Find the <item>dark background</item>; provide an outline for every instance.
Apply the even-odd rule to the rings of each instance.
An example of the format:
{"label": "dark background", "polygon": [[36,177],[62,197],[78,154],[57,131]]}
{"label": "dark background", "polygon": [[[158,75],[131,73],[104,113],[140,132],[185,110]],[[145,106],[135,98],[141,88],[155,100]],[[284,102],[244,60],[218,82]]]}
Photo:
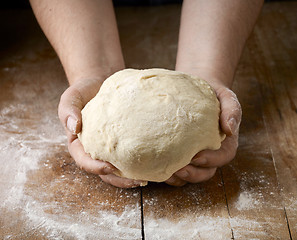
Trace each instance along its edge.
{"label": "dark background", "polygon": [[[116,6],[135,5],[133,6],[140,5],[154,5],[169,4],[173,4],[182,3],[182,0],[113,0],[113,1]],[[30,4],[28,0],[2,0],[0,3],[0,9],[15,8],[30,8]],[[295,0],[265,0],[266,2],[277,1],[297,1]]]}

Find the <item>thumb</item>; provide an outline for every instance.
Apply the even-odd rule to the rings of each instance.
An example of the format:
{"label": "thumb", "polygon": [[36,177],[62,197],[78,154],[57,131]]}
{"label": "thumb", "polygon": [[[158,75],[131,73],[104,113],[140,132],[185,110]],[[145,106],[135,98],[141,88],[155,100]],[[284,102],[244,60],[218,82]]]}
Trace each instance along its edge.
{"label": "thumb", "polygon": [[79,90],[72,86],[70,86],[62,95],[60,99],[58,110],[58,112],[59,118],[66,130],[70,132],[73,135],[75,135],[81,131],[82,119],[81,115],[81,111],[84,105],[83,99]]}
{"label": "thumb", "polygon": [[238,133],[239,127],[241,120],[242,113],[241,106],[239,102],[235,93],[229,89],[224,87],[224,88],[219,89],[217,93],[221,105],[220,122],[221,127],[224,133],[225,133],[229,136],[233,135]]}

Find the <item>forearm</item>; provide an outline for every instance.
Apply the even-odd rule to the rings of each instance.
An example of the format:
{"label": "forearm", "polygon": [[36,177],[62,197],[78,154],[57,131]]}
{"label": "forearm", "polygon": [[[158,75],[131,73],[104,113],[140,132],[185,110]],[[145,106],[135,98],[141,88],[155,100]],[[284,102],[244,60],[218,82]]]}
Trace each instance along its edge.
{"label": "forearm", "polygon": [[231,88],[235,71],[245,43],[255,23],[264,0],[252,0],[248,1],[234,0],[215,1],[193,0],[185,0],[183,4],[178,50],[176,66],[176,70],[182,71],[192,74],[197,75],[210,81],[217,82]]}
{"label": "forearm", "polygon": [[58,55],[62,63],[68,79],[71,84],[81,79],[103,79],[117,70],[124,68],[124,62],[121,50],[114,12],[111,0],[101,0],[97,1],[93,0],[84,1],[78,0],[30,0],[33,9],[39,23]]}

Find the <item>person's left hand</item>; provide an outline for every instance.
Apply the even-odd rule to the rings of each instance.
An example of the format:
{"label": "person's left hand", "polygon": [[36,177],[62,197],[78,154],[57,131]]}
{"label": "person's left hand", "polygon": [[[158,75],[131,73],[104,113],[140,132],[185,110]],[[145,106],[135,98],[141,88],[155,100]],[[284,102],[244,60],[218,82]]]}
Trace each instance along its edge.
{"label": "person's left hand", "polygon": [[234,92],[228,88],[224,86],[213,86],[219,100],[221,107],[220,120],[220,124],[222,131],[227,135],[222,144],[219,150],[204,150],[196,154],[193,158],[190,164],[184,167],[176,172],[165,182],[170,185],[177,186],[183,186],[188,182],[192,183],[196,183],[208,180],[215,175],[217,168],[222,166],[228,163],[235,157],[238,145],[238,141],[239,127],[241,121],[241,117],[242,113],[240,104]]}

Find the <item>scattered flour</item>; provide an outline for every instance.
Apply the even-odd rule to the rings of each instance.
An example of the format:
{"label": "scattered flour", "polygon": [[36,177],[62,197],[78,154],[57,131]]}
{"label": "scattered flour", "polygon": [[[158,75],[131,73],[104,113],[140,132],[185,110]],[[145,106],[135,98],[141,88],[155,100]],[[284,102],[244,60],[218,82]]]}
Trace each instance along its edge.
{"label": "scattered flour", "polygon": [[267,218],[263,219],[251,220],[244,217],[244,215],[241,217],[234,217],[230,219],[230,222],[234,230],[233,231],[234,235],[234,239],[249,239],[253,240],[272,239],[280,239],[275,236],[273,230],[271,233],[269,229],[272,221],[273,223],[275,228],[281,228],[282,223],[276,222],[275,223],[275,219],[271,219]]}
{"label": "scattered flour", "polygon": [[[24,191],[29,172],[38,169],[40,160],[46,158],[49,148],[55,146],[66,146],[66,138],[56,115],[56,92],[58,81],[44,87],[43,97],[36,98],[36,93],[21,83],[15,83],[13,92],[15,99],[0,109],[0,150],[3,154],[0,159],[1,169],[0,184],[0,223],[5,219],[4,213],[8,211],[20,213],[19,218],[24,224],[23,232],[42,234],[47,239],[75,239],[79,240],[92,239],[141,239],[140,218],[140,204],[128,205],[119,213],[112,210],[103,210],[112,204],[108,199],[98,203],[91,212],[83,208],[75,212],[70,213],[64,210],[67,206],[53,200],[46,203],[37,200]],[[266,222],[274,219],[263,219],[247,220],[243,214],[236,217],[215,217],[194,215],[191,217],[185,217],[176,222],[163,218],[157,218],[150,216],[145,218],[145,238],[149,240],[170,239],[184,239],[184,235],[189,239],[226,239],[225,235],[231,240],[231,226],[233,230],[235,239],[245,239],[253,235],[252,239],[263,239],[269,238]],[[235,208],[240,211],[259,209],[263,203],[262,192],[265,192],[265,186],[271,183],[262,175],[255,175],[251,182],[256,181],[258,187],[264,187],[257,193],[247,186],[240,186],[241,191],[234,203]],[[11,232],[3,237],[0,231],[0,238],[7,239],[20,239],[23,237]],[[29,103],[23,100],[39,101],[40,109],[32,109]],[[288,208],[296,209],[297,205],[296,199],[292,199]],[[49,110],[41,114],[38,112],[49,106]],[[153,204],[154,200],[146,200],[145,204]],[[9,69],[4,69],[4,73],[9,73]],[[48,161],[44,161],[45,166],[49,166]],[[243,182],[249,181],[243,177]],[[46,210],[53,209],[54,213]],[[56,79],[54,75],[51,79]],[[30,79],[31,75],[26,77]],[[194,200],[198,202],[199,198]],[[0,227],[3,231],[3,226]]]}
{"label": "scattered flour", "polygon": [[239,210],[248,210],[258,207],[256,206],[260,204],[260,202],[256,199],[257,195],[247,191],[242,191],[244,192],[241,192],[236,202],[235,203],[235,207]]}
{"label": "scattered flour", "polygon": [[[92,209],[91,213],[80,208],[76,208],[78,212],[70,212],[65,210],[68,206],[53,200],[48,200],[45,202],[37,200],[32,196],[28,195],[25,189],[28,178],[28,173],[40,169],[40,161],[43,161],[45,167],[49,167],[49,160],[46,160],[47,154],[59,145],[62,149],[66,148],[66,137],[63,129],[56,115],[56,108],[54,113],[50,111],[42,116],[37,116],[38,122],[33,110],[25,104],[13,104],[0,109],[0,151],[5,153],[0,160],[2,175],[0,189],[0,222],[6,222],[7,228],[1,226],[0,239],[20,239],[28,234],[42,236],[48,239],[75,239],[79,240],[92,239],[141,239],[140,207],[138,204],[129,206],[128,204],[120,213],[110,210],[101,210],[110,204],[108,201],[100,202]],[[12,216],[18,216],[18,219],[4,217],[6,212],[11,212]],[[2,236],[3,230],[11,233]],[[22,222],[22,229],[17,229],[20,222]],[[15,227],[18,232],[9,232]],[[32,115],[27,116],[27,112],[32,112]],[[49,209],[55,212],[46,211]]]}
{"label": "scattered flour", "polygon": [[204,216],[194,217],[190,217],[188,216],[183,219],[177,222],[173,222],[163,218],[159,219],[155,219],[151,217],[145,220],[145,239],[152,240],[177,239],[185,239],[185,235],[187,240],[206,239],[204,240],[214,239],[218,240],[222,239],[231,239],[232,235],[229,223],[229,218],[215,217]]}
{"label": "scattered flour", "polygon": [[[79,240],[92,239],[137,239],[141,238],[140,233],[140,229],[136,226],[139,226],[138,221],[139,217],[139,206],[126,206],[124,211],[120,214],[112,211],[107,211],[100,209],[100,205],[97,209],[93,209],[96,214],[90,214],[86,212],[82,211],[75,214],[68,215],[63,213],[58,215],[48,214],[44,212],[44,206],[40,203],[34,201],[32,202],[28,201],[25,210],[27,216],[31,227],[37,226],[39,227],[39,231],[49,239],[61,239],[70,238]],[[129,219],[129,223],[127,225],[127,219]],[[57,208],[60,206],[51,206]]]}

